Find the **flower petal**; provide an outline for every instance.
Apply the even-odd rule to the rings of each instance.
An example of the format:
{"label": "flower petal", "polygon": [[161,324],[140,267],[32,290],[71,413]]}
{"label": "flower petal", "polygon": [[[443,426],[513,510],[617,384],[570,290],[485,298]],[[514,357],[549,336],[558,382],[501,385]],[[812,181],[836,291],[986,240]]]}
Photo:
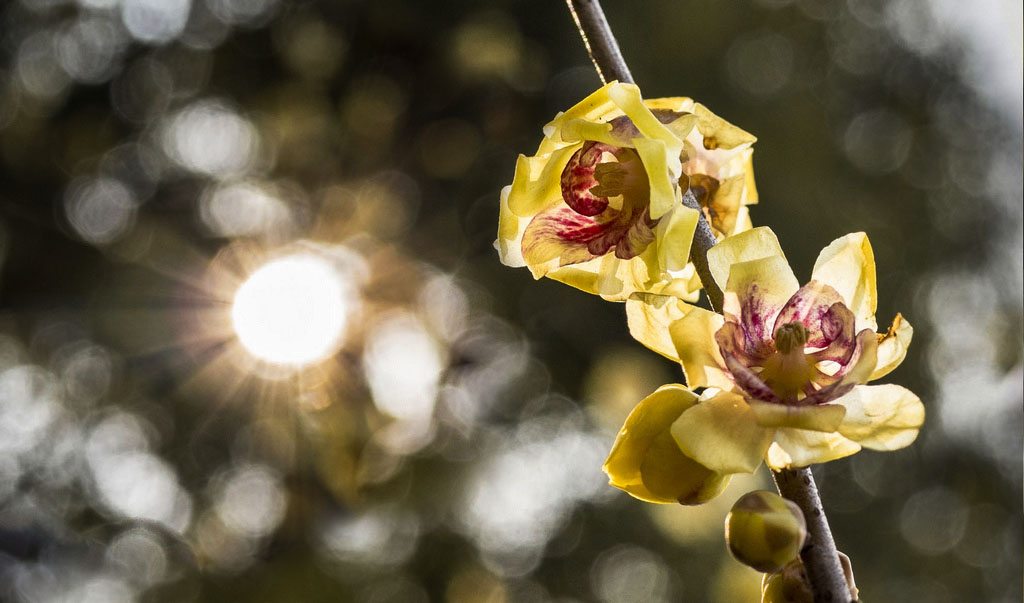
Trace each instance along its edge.
{"label": "flower petal", "polygon": [[710,249],[707,255],[710,270],[714,279],[719,286],[724,289],[727,284],[730,269],[734,264],[773,256],[785,257],[777,238],[773,231],[767,227],[758,227],[726,238]]}
{"label": "flower petal", "polygon": [[740,324],[727,320],[722,327],[715,335],[715,340],[721,352],[732,356],[746,367],[757,366],[763,366],[766,360],[773,352],[772,346],[760,346],[748,341],[744,330]]}
{"label": "flower petal", "polygon": [[564,168],[560,178],[561,192],[563,200],[572,210],[584,216],[595,216],[605,210],[610,202],[607,198],[594,195],[590,190],[598,185],[595,175],[595,169],[604,153],[614,151],[617,147],[601,143],[587,142],[573,154]]}
{"label": "flower petal", "polygon": [[[596,295],[610,301],[624,301],[634,292],[661,288],[662,275],[657,264],[657,251],[652,244],[638,256],[627,260],[622,260],[611,254],[595,258],[583,263],[559,267],[554,263],[544,275],[550,278]],[[536,277],[540,270],[536,267],[530,266]]]}
{"label": "flower petal", "polygon": [[681,204],[682,194],[674,183],[678,177],[679,169],[673,169],[670,164],[673,160],[678,165],[678,152],[674,158],[669,148],[662,140],[647,138],[635,138],[633,142],[648,177],[650,188],[650,198],[649,213],[652,219],[656,220],[664,215],[674,207]]}
{"label": "flower petal", "polygon": [[659,242],[658,246],[659,260],[664,270],[674,272],[685,270],[689,262],[689,255],[694,232],[699,220],[699,212],[695,210],[680,204],[667,214],[661,218],[655,230]]}
{"label": "flower petal", "polygon": [[506,186],[501,190],[500,201],[498,236],[494,244],[499,253],[500,260],[504,265],[512,267],[522,267],[527,265],[522,255],[521,246],[522,234],[530,221],[512,213],[508,206],[508,196],[512,186]]}
{"label": "flower petal", "polygon": [[773,326],[780,311],[800,286],[783,256],[771,256],[755,260],[738,263],[731,267],[724,297],[723,313],[737,318],[743,328],[747,343],[745,348],[748,353],[766,355],[773,344]]}
{"label": "flower petal", "polygon": [[578,143],[554,150],[549,154],[528,157],[521,155],[517,160],[515,173],[508,198],[509,209],[515,214],[522,217],[531,217],[561,202],[561,175],[569,160],[582,145]]}
{"label": "flower petal", "polygon": [[724,320],[722,315],[695,307],[681,319],[670,324],[669,331],[688,384],[691,388],[704,387],[713,387],[728,389],[733,388],[733,382],[724,369],[725,365],[714,338],[715,333],[722,327]]}
{"label": "flower petal", "polygon": [[550,261],[557,259],[557,265],[562,266],[584,262],[599,256],[589,250],[590,244],[607,233],[608,227],[593,218],[583,216],[566,207],[561,207],[540,213],[532,219],[525,229],[522,242],[522,255],[538,279],[545,274],[543,270]]}
{"label": "flower petal", "polygon": [[800,406],[766,403],[753,400],[747,401],[755,415],[760,426],[778,428],[782,427],[803,429],[824,432],[834,432],[839,428],[847,411],[844,407],[834,404],[830,404],[811,406]]}
{"label": "flower petal", "polygon": [[875,316],[877,300],[875,264],[872,247],[865,233],[860,232],[850,234],[835,240],[819,254],[812,272],[812,278],[830,285],[838,291],[857,319],[857,329],[870,328],[877,331]]}
{"label": "flower petal", "polygon": [[782,401],[772,388],[765,383],[757,374],[733,355],[720,348],[723,359],[736,384],[747,394],[754,399],[776,404],[782,404]]}
{"label": "flower petal", "polygon": [[647,138],[661,140],[673,150],[673,156],[677,158],[682,147],[682,141],[667,127],[661,122],[643,102],[639,88],[632,84],[620,84],[608,87],[608,96],[630,119],[642,135]]}
{"label": "flower petal", "polygon": [[865,329],[858,334],[856,346],[853,354],[848,363],[833,376],[837,379],[832,383],[816,391],[810,393],[799,402],[806,405],[815,405],[833,401],[845,395],[855,387],[868,381],[877,361],[877,339],[874,333],[869,329]]}
{"label": "flower petal", "polygon": [[909,322],[903,318],[901,314],[897,314],[885,335],[879,336],[877,364],[874,371],[870,376],[870,380],[878,379],[888,374],[902,363],[912,339],[913,329]]}
{"label": "flower petal", "polygon": [[700,103],[695,103],[694,112],[698,119],[698,129],[704,137],[704,144],[706,149],[714,149],[718,148],[731,149],[744,144],[749,144],[757,141],[756,137],[731,124],[713,113]]}
{"label": "flower petal", "polygon": [[[808,332],[807,347],[826,347],[832,338],[826,338],[823,332],[823,321],[833,305],[843,303],[841,296],[831,287],[821,282],[813,280],[798,290],[786,303],[775,320],[773,332],[773,337],[777,336],[779,331],[784,325],[795,322],[802,323]],[[852,321],[849,328],[852,338],[853,326]]]}
{"label": "flower petal", "polygon": [[775,470],[805,467],[815,463],[822,463],[852,455],[860,450],[861,446],[838,433],[826,433],[801,429],[782,428],[775,430],[775,439],[768,451],[765,463]]}
{"label": "flower petal", "polygon": [[626,141],[614,135],[612,123],[608,122],[597,122],[580,118],[575,118],[564,121],[559,132],[560,137],[564,142],[593,141],[607,145],[620,146]]}
{"label": "flower petal", "polygon": [[[644,483],[641,469],[658,435],[667,433],[674,421],[696,402],[697,396],[681,385],[671,384],[659,388],[636,405],[622,429],[617,436],[603,468],[613,486],[624,489],[639,499],[653,503],[676,503],[676,497],[662,496],[653,492]],[[664,442],[653,450],[656,457],[665,459]],[[669,454],[674,466],[675,458],[669,450]]]}
{"label": "flower petal", "polygon": [[560,113],[543,128],[545,137],[538,149],[537,155],[549,152],[554,144],[568,142],[578,142],[574,140],[567,140],[562,137],[562,130],[565,124],[576,119],[581,119],[589,121],[595,121],[616,110],[616,106],[612,101],[608,93],[612,87],[620,85],[617,81],[613,81],[603,86],[583,99],[567,111]]}
{"label": "flower petal", "polygon": [[915,440],[925,417],[925,408],[919,398],[909,390],[895,384],[885,384],[874,386],[857,386],[852,392],[835,401],[847,408],[846,417],[838,428],[839,433],[867,448],[877,450],[893,450],[905,447]]}
{"label": "flower petal", "polygon": [[773,430],[764,428],[758,425],[754,414],[741,395],[729,392],[718,392],[711,399],[703,400],[686,410],[672,425],[671,433],[685,454],[712,470],[721,473],[751,473],[759,465],[772,440]]}
{"label": "flower petal", "polygon": [[811,356],[815,362],[832,361],[844,366],[850,362],[856,350],[855,325],[855,318],[850,310],[840,301],[831,306],[822,318],[818,328],[823,342],[827,344],[825,348],[811,354]]}
{"label": "flower petal", "polygon": [[650,349],[673,361],[680,362],[676,348],[671,338],[669,327],[674,322],[681,319],[695,307],[674,296],[645,293],[634,293],[626,302],[627,323],[632,337]]}
{"label": "flower petal", "polygon": [[636,497],[651,502],[681,503],[687,505],[701,504],[720,494],[730,480],[731,476],[715,473],[684,454],[667,429],[655,435],[639,468],[643,486],[652,496],[648,498],[626,490]]}

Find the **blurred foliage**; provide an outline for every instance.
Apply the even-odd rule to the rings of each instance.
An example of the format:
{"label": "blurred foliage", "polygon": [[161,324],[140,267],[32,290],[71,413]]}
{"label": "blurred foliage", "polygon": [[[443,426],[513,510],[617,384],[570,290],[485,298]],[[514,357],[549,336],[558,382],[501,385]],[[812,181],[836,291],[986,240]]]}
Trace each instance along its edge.
{"label": "blurred foliage", "polygon": [[[533,153],[543,123],[599,85],[563,4],[557,2],[186,0],[13,0],[0,6],[0,597],[12,601],[732,601],[756,599],[760,577],[727,556],[721,522],[737,496],[768,484],[764,473],[738,481],[714,503],[694,508],[642,504],[607,486],[599,466],[631,405],[681,372],[629,339],[621,306],[500,266],[493,249],[499,188],[510,181],[517,153]],[[761,199],[753,223],[773,226],[798,274],[807,275],[818,249],[847,231],[867,230],[879,263],[880,321],[901,310],[917,327],[911,355],[892,378],[922,395],[930,416],[916,445],[884,456],[868,452],[815,469],[840,549],[849,554],[866,601],[1019,601],[1021,597],[1022,155],[1020,7],[994,0],[969,10],[948,0],[763,0],[750,4],[658,0],[642,4],[607,1],[608,17],[646,97],[690,95],[759,138],[754,158]],[[236,287],[262,261],[298,250],[330,259],[352,296],[344,338],[331,359],[290,374],[273,373],[240,350],[226,314]]]}

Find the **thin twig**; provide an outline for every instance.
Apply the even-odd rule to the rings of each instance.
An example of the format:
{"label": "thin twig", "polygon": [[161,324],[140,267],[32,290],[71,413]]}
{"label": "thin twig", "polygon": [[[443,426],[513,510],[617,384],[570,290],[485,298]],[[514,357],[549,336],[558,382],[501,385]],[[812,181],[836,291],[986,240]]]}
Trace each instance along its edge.
{"label": "thin twig", "polygon": [[781,495],[797,504],[803,513],[806,521],[809,537],[800,553],[802,562],[815,596],[815,603],[847,603],[853,600],[839,558],[837,549],[824,512],[810,468],[802,468],[793,470],[772,471],[772,476]]}
{"label": "thin twig", "polygon": [[[612,79],[627,83],[635,83],[623,58],[617,42],[608,24],[601,6],[599,0],[565,0],[594,66],[603,84]],[[691,192],[687,191],[683,198],[683,204],[699,212],[698,224],[691,247],[690,259],[696,268],[712,309],[721,313],[723,298],[723,293],[712,277],[707,260],[707,252],[715,243],[716,239],[698,202]]]}
{"label": "thin twig", "polygon": [[[780,494],[796,503],[806,515],[809,536],[808,545],[800,552],[816,602],[847,603],[852,600],[834,541],[810,469],[804,468],[773,473]],[[598,0],[566,0],[580,34],[602,82],[607,83],[606,77],[633,84],[632,78]],[[717,242],[701,210],[698,225],[691,248],[690,259],[694,264],[713,309],[720,312],[723,294],[711,275],[707,260],[707,251]],[[700,210],[699,204],[691,192],[687,190],[682,199],[686,206]]]}
{"label": "thin twig", "polygon": [[615,80],[625,83],[635,83],[622,55],[608,23],[598,0],[566,0],[567,5],[602,84]]}
{"label": "thin twig", "polygon": [[710,268],[707,257],[708,250],[716,244],[716,239],[700,205],[691,190],[687,189],[683,196],[682,201],[684,205],[699,212],[699,219],[694,233],[690,251],[690,260],[694,265],[713,311],[721,313],[723,307],[724,295],[711,274]]}

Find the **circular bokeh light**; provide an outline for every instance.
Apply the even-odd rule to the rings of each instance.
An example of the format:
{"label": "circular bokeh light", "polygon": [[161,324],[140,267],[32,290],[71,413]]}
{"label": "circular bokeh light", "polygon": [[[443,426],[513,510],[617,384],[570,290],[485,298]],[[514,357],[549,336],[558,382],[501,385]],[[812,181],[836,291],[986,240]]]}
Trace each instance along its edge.
{"label": "circular bokeh light", "polygon": [[305,365],[325,358],[335,350],[340,340],[346,320],[348,305],[338,272],[326,261],[316,256],[303,254],[290,256],[271,261],[258,269],[239,288],[234,299],[232,311],[233,326],[244,347],[255,357],[270,363],[288,365]]}

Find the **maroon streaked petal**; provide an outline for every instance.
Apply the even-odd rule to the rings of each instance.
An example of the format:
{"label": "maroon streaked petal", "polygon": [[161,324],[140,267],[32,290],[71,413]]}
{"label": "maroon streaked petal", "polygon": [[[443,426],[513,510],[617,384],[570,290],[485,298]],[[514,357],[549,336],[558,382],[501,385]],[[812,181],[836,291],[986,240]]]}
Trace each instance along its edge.
{"label": "maroon streaked petal", "polygon": [[825,404],[842,396],[851,391],[857,385],[854,383],[847,383],[839,380],[808,395],[804,398],[798,401],[798,405],[805,406]]}
{"label": "maroon streaked petal", "polygon": [[608,208],[608,198],[595,196],[588,191],[599,183],[594,177],[594,171],[602,156],[606,152],[612,153],[619,148],[608,144],[588,141],[572,156],[563,171],[561,177],[561,187],[562,197],[565,203],[576,212],[584,216],[595,216]]}
{"label": "maroon streaked petal", "polygon": [[[843,300],[837,291],[830,286],[820,282],[812,280],[791,296],[777,316],[773,328],[773,339],[783,325],[795,322],[799,322],[807,328],[808,336],[806,347],[825,347],[832,341],[824,333],[822,321],[833,305],[837,303],[842,304]],[[835,325],[830,323],[827,327],[835,332]]]}
{"label": "maroon streaked petal", "polygon": [[683,112],[665,108],[656,108],[651,110],[652,113],[661,124],[670,124],[680,117],[689,114],[688,112]]}
{"label": "maroon streaked petal", "polygon": [[524,232],[522,245],[524,258],[531,264],[541,264],[558,257],[560,266],[581,263],[606,254],[613,250],[619,259],[629,259],[642,253],[655,239],[651,224],[646,220],[646,209],[629,206],[622,211],[609,209],[597,218],[580,215],[571,209],[563,207],[540,213],[531,220]]}
{"label": "maroon streaked petal", "polygon": [[756,349],[753,353],[748,352],[746,348],[747,341],[742,327],[737,323],[727,318],[724,324],[715,334],[715,339],[721,352],[730,354],[746,366],[762,366],[768,355],[758,354]]}
{"label": "maroon streaked petal", "polygon": [[855,328],[855,316],[843,303],[839,302],[832,305],[822,318],[820,330],[828,346],[809,355],[815,362],[834,361],[844,367],[849,364],[856,347]]}
{"label": "maroon streaked petal", "polygon": [[638,255],[644,251],[656,238],[653,227],[658,221],[650,221],[648,215],[648,211],[646,207],[637,221],[632,223],[623,236],[616,245],[615,256],[621,259],[629,259]]}
{"label": "maroon streaked petal", "polygon": [[[631,119],[627,116],[623,115],[615,118],[609,121],[612,127],[610,134],[615,138],[627,142],[642,135]],[[663,124],[670,124],[680,117],[689,113],[676,111],[669,109],[657,109],[651,109],[652,113],[659,122]]]}
{"label": "maroon streaked petal", "polygon": [[774,351],[774,337],[769,323],[779,310],[774,304],[768,303],[765,296],[761,295],[757,283],[752,283],[740,297],[740,324],[744,334],[746,351],[757,356],[766,357]]}
{"label": "maroon streaked petal", "polygon": [[[870,329],[863,329],[856,335],[854,343],[854,349],[846,363],[841,365],[835,376],[845,378],[855,369],[862,359],[865,350],[869,345],[871,348],[871,354],[877,354],[877,337],[874,331]],[[867,377],[863,378],[866,382]]]}
{"label": "maroon streaked petal", "polygon": [[633,139],[641,136],[640,132],[631,119],[627,116],[623,115],[610,120],[612,128],[610,134],[616,139],[627,143]]}
{"label": "maroon streaked petal", "polygon": [[766,402],[781,404],[782,402],[770,387],[762,381],[756,373],[745,366],[733,355],[722,351],[722,356],[736,384],[750,396],[755,399]]}
{"label": "maroon streaked petal", "polygon": [[857,334],[855,341],[855,348],[847,363],[841,366],[838,372],[831,377],[825,376],[831,383],[798,402],[802,405],[822,404],[838,398],[852,390],[855,386],[867,380],[873,367],[874,362],[867,368],[861,376],[851,375],[852,371],[857,368],[868,348],[873,356],[877,349],[876,334],[870,329],[864,329]]}
{"label": "maroon streaked petal", "polygon": [[808,394],[815,389],[815,386],[821,387],[829,385],[842,379],[842,376],[831,375],[817,368],[815,376],[810,383],[812,388],[810,391],[805,389],[804,393]]}
{"label": "maroon streaked petal", "polygon": [[568,208],[563,207],[538,214],[532,219],[525,229],[522,241],[522,249],[524,257],[530,264],[542,264],[559,257],[559,265],[565,265],[579,263],[592,259],[597,256],[589,251],[588,246],[602,231],[602,225],[593,218],[583,216]]}

